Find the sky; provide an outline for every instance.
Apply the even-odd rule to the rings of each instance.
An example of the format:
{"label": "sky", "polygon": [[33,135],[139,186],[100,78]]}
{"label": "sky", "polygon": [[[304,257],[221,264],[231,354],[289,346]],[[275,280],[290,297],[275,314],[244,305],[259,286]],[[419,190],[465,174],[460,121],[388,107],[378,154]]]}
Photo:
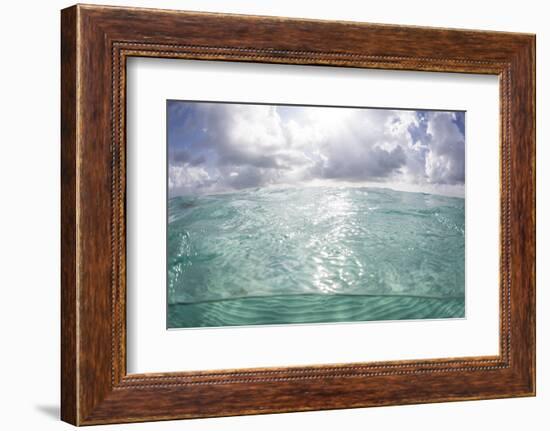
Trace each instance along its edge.
{"label": "sky", "polygon": [[393,189],[460,196],[464,196],[465,164],[465,113],[458,111],[438,111],[244,104],[177,101],[169,100],[167,104],[168,184],[170,196],[219,193],[259,187],[332,185],[389,187]]}

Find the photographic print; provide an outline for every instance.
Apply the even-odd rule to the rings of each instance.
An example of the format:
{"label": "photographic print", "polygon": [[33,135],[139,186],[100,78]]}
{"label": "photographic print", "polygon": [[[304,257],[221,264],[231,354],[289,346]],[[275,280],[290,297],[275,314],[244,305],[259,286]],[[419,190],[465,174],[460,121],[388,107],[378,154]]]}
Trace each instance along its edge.
{"label": "photographic print", "polygon": [[167,328],[186,328],[425,319],[465,318],[465,111],[454,111],[241,103],[168,100],[167,109]]}

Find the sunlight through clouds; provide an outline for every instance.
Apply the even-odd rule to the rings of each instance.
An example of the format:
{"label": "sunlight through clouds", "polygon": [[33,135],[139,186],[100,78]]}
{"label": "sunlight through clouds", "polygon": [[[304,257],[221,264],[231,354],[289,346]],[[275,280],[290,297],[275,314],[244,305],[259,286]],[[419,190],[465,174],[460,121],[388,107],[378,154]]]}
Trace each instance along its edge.
{"label": "sunlight through clouds", "polygon": [[331,184],[376,185],[405,189],[412,187],[419,191],[464,194],[464,112],[424,111],[358,108],[321,107],[168,101],[169,192],[171,196],[188,193],[215,193],[254,187],[286,185]]}

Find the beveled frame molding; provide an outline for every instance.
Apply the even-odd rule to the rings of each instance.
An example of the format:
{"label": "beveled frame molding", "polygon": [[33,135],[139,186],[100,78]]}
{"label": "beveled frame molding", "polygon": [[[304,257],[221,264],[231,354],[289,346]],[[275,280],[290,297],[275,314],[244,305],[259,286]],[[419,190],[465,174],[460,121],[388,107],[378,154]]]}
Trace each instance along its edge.
{"label": "beveled frame molding", "polygon": [[[62,419],[76,425],[328,409],[535,395],[535,35],[235,15],[78,5],[62,11],[62,345]],[[249,369],[127,375],[126,368],[125,165],[126,139],[125,135],[126,59],[131,56],[336,66],[347,67],[492,74],[500,76],[501,196],[500,237],[500,351],[498,356]]]}

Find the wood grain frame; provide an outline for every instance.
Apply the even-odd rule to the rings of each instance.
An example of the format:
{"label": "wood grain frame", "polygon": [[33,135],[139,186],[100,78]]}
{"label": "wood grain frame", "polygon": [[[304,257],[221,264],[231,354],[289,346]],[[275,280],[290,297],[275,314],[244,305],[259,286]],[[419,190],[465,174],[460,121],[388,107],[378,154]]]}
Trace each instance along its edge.
{"label": "wood grain frame", "polygon": [[[62,11],[61,40],[62,57],[61,134],[62,243],[61,416],[64,421],[79,425],[345,408],[525,396],[535,395],[535,35],[400,26],[111,7],[77,5]],[[125,251],[125,137],[126,59],[131,56],[387,69],[492,74],[500,76],[500,149],[501,159],[500,228],[500,346],[499,356],[274,368],[128,375],[126,371],[125,328],[126,272]]]}

